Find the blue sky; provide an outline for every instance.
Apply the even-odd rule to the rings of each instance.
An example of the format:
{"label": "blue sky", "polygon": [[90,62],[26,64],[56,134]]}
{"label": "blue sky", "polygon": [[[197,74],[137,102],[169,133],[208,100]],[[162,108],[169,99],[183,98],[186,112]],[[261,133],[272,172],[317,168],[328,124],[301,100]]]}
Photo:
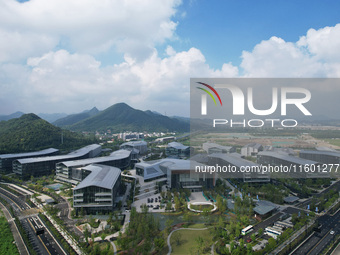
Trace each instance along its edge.
{"label": "blue sky", "polygon": [[0,114],[7,114],[17,111],[41,113],[53,113],[57,112],[74,113],[95,107],[104,109],[115,103],[125,102],[133,107],[144,110],[150,109],[171,115],[189,115],[189,78],[197,77],[340,77],[340,30],[339,1],[295,1],[291,0],[273,1],[250,0],[238,1],[198,1],[160,0],[139,1],[51,0],[33,0],[20,3],[14,0],[0,0],[0,88],[2,92],[0,96]]}

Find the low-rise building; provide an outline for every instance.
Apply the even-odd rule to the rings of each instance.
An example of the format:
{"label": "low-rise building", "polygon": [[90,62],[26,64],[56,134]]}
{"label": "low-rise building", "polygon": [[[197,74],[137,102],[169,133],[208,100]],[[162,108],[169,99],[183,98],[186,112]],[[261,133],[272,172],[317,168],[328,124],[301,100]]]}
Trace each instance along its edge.
{"label": "low-rise building", "polygon": [[244,182],[250,182],[248,183],[257,182],[270,182],[270,176],[268,172],[264,172],[260,166],[254,162],[243,159],[240,154],[236,153],[225,154],[221,153],[215,153],[208,156],[209,160],[208,166],[214,166],[218,172],[220,177],[227,179],[233,178],[242,180]]}
{"label": "low-rise building", "polygon": [[58,155],[60,150],[52,148],[34,152],[18,153],[8,154],[4,154],[0,155],[0,173],[3,174],[7,174],[12,172],[12,169],[13,161],[17,159],[31,158],[38,157],[49,156]]}
{"label": "low-rise building", "polygon": [[74,188],[73,193],[73,206],[78,214],[82,209],[86,214],[103,213],[108,213],[112,211],[116,205],[115,201],[119,194],[119,189],[121,182],[121,170],[115,167],[108,166],[96,164],[92,164],[83,168],[83,170],[88,172],[87,177],[78,185]]}
{"label": "low-rise building", "polygon": [[263,151],[263,146],[261,144],[257,143],[250,143],[241,148],[241,155],[246,157],[251,156],[255,156],[261,151]]}
{"label": "low-rise building", "polygon": [[56,175],[58,179],[64,181],[74,183],[81,181],[85,178],[84,173],[83,167],[92,164],[98,164],[116,167],[123,170],[129,167],[131,163],[131,156],[132,152],[127,150],[119,150],[111,153],[110,156],[93,158],[78,160],[60,162],[56,164]]}
{"label": "low-rise building", "polygon": [[131,142],[126,142],[120,145],[120,149],[131,150],[129,151],[134,151],[140,155],[144,155],[146,154],[148,149],[147,146],[147,142],[143,141],[129,141]]}
{"label": "low-rise building", "polygon": [[203,146],[203,150],[205,150],[208,154],[219,153],[231,153],[236,152],[236,148],[232,146],[224,146],[214,143],[206,142],[208,143],[203,143],[202,148]]}
{"label": "low-rise building", "polygon": [[180,143],[176,142],[172,142],[168,144],[165,152],[167,157],[176,158],[188,158],[190,155],[190,146],[186,146]]}
{"label": "low-rise building", "polygon": [[82,148],[65,155],[51,156],[31,158],[18,159],[13,161],[13,172],[23,179],[27,179],[31,176],[37,177],[52,174],[52,171],[56,169],[56,164],[68,160],[75,160],[96,157],[101,153],[101,146],[97,144],[93,144]]}
{"label": "low-rise building", "polygon": [[326,177],[330,174],[326,173],[320,173],[317,171],[309,171],[310,167],[316,167],[321,164],[318,162],[293,156],[289,155],[285,153],[280,153],[268,151],[263,151],[257,154],[257,162],[265,166],[276,166],[280,168],[286,167],[287,171],[286,172],[282,171],[277,171],[277,177],[286,178],[313,178]]}
{"label": "low-rise building", "polygon": [[212,188],[215,184],[215,175],[210,173],[211,172],[196,171],[196,166],[200,166],[204,168],[202,164],[189,160],[175,159],[168,158],[160,160],[138,163],[135,165],[136,170],[136,174],[143,177],[145,181],[149,181],[160,178],[167,178],[167,183],[169,188],[180,189],[184,188],[193,191],[201,191],[203,187],[208,188]]}
{"label": "low-rise building", "polygon": [[301,150],[299,154],[300,157],[309,160],[311,160],[327,164],[339,164],[340,162],[340,152],[336,151],[332,151],[328,150],[329,151],[324,150],[324,151],[319,150],[313,151],[315,150]]}

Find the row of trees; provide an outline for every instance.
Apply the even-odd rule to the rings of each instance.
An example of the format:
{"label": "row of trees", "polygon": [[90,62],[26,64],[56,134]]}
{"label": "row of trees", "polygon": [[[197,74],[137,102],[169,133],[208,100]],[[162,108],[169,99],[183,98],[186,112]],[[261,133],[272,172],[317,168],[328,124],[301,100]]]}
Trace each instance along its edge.
{"label": "row of trees", "polygon": [[14,255],[19,254],[19,253],[15,244],[14,243],[14,239],[10,229],[9,223],[8,223],[6,218],[1,216],[0,217],[0,241],[1,239],[0,246],[0,254],[12,254]]}
{"label": "row of trees", "polygon": [[132,207],[130,217],[130,222],[128,226],[124,235],[120,233],[117,241],[119,246],[124,250],[129,251],[129,254],[133,253],[145,254],[149,254],[153,248],[158,252],[165,246],[165,242],[164,238],[160,233],[160,225],[159,221],[154,219],[153,215],[148,212],[148,207],[144,206],[141,213],[138,213],[134,207]]}

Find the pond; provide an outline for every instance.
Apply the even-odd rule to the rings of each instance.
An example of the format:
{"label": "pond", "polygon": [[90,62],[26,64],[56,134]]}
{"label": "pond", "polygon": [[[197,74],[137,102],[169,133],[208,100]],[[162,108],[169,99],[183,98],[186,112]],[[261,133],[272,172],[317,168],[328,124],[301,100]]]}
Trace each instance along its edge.
{"label": "pond", "polygon": [[[185,222],[184,221],[184,214],[178,215],[163,215],[160,213],[150,213],[156,218],[154,219],[159,219],[160,223],[160,228],[161,230],[165,229],[165,224],[168,219],[174,220],[173,221],[173,225],[181,223]],[[192,218],[192,222],[195,223],[209,223],[218,222],[220,215],[212,215],[204,216],[201,214],[199,215],[193,215]],[[229,216],[227,216],[225,217],[229,218]]]}

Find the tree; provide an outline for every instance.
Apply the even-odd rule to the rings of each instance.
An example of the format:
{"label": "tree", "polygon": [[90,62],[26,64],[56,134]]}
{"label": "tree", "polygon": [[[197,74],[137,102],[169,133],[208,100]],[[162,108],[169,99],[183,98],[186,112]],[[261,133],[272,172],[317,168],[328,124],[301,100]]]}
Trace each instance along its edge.
{"label": "tree", "polygon": [[180,211],[181,205],[179,198],[175,196],[174,198],[175,208],[176,211]]}
{"label": "tree", "polygon": [[184,221],[190,223],[192,222],[192,215],[191,215],[188,213],[186,213],[183,217]]}
{"label": "tree", "polygon": [[170,202],[168,202],[165,209],[166,211],[170,211],[172,208],[172,203]]}
{"label": "tree", "polygon": [[88,243],[88,239],[90,235],[88,228],[85,226],[84,234],[86,242]]}
{"label": "tree", "polygon": [[261,228],[258,230],[259,236],[262,236],[264,231],[263,228]]}
{"label": "tree", "polygon": [[202,252],[204,244],[204,239],[200,236],[199,236],[195,239],[196,245],[197,243],[197,247],[200,253],[201,252]]}
{"label": "tree", "polygon": [[156,248],[156,249],[158,252],[162,250],[165,245],[165,240],[161,237],[157,238],[156,237],[154,241]]}
{"label": "tree", "polygon": [[273,238],[269,238],[268,241],[268,245],[270,250],[274,248],[275,248],[276,244],[276,240]]}
{"label": "tree", "polygon": [[84,207],[81,207],[80,214],[83,218],[85,215]]}
{"label": "tree", "polygon": [[180,245],[180,240],[181,242],[182,237],[181,233],[178,231],[177,231],[173,233],[173,238],[177,246]]}
{"label": "tree", "polygon": [[173,220],[169,218],[168,218],[165,223],[166,228],[169,233],[171,227],[173,224],[174,220]]}
{"label": "tree", "polygon": [[172,198],[172,196],[171,191],[167,191],[166,195],[167,193],[167,198],[170,202]]}

